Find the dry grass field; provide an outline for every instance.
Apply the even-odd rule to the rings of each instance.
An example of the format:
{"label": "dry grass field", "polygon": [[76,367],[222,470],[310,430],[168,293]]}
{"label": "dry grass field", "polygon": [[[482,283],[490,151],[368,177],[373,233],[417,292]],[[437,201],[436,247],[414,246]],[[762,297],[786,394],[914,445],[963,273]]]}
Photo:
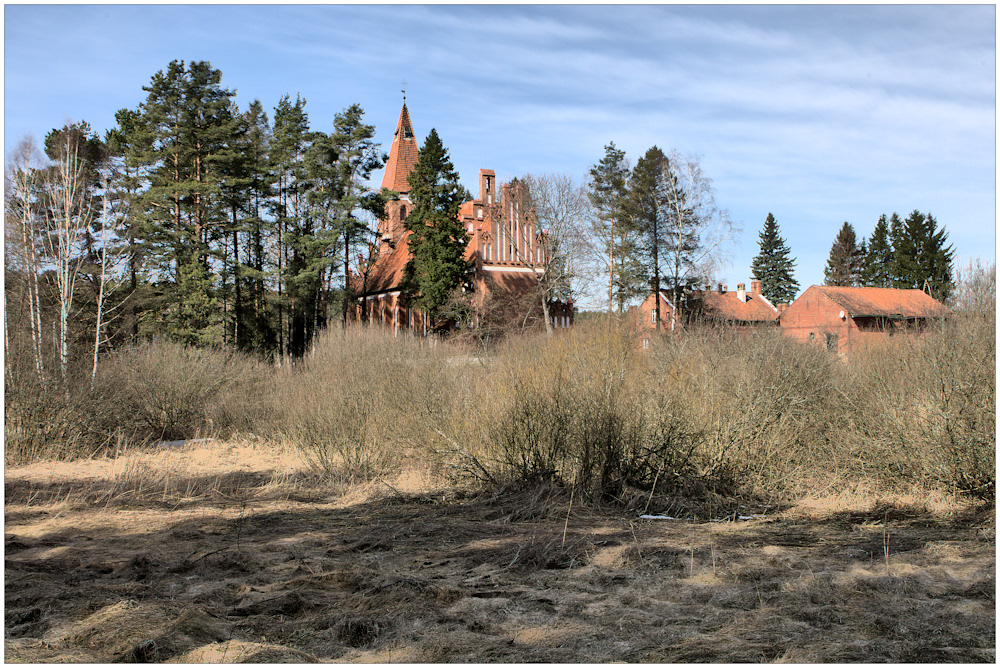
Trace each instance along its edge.
{"label": "dry grass field", "polygon": [[65,463],[45,461],[5,471],[5,659],[9,662],[745,662],[995,662],[995,523],[993,505],[969,505],[950,498],[872,497],[860,492],[778,508],[736,508],[723,517],[688,520],[644,520],[632,509],[581,502],[553,484],[499,490],[447,485],[428,464],[410,463],[388,478],[336,484],[299,459],[298,449],[234,439]]}

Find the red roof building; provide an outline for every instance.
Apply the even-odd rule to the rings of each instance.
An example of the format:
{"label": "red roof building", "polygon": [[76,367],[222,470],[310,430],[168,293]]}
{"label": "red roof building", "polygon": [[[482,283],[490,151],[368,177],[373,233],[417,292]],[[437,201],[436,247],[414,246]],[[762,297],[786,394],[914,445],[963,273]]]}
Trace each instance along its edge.
{"label": "red roof building", "polygon": [[[524,205],[524,197],[519,185],[497,185],[494,171],[482,169],[479,173],[479,196],[461,205],[459,216],[470,238],[465,257],[472,264],[474,293],[472,303],[480,314],[487,305],[502,301],[509,304],[519,303],[519,318],[537,321],[541,315],[540,299],[531,299],[537,294],[538,276],[545,266],[545,233],[536,229],[533,212]],[[386,165],[382,186],[399,193],[399,199],[387,204],[385,218],[378,223],[378,239],[367,262],[353,275],[352,288],[360,302],[352,314],[352,320],[383,324],[397,332],[401,330],[426,334],[438,324],[429,322],[426,314],[404,305],[400,289],[406,265],[411,257],[407,243],[408,234],[403,223],[412,207],[409,198],[408,176],[420,156],[407,107],[404,103]],[[572,303],[552,302],[549,306],[552,323],[555,328],[568,327],[573,321]]]}
{"label": "red roof building", "polygon": [[930,321],[950,315],[949,309],[920,290],[865,287],[836,287],[815,285],[810,287],[780,315],[780,325],[782,333],[795,339],[824,346],[845,356],[852,350],[873,341],[883,340],[903,332],[920,331]]}
{"label": "red roof building", "polygon": [[[664,290],[660,292],[660,332],[665,333],[675,333],[694,323],[705,325],[725,325],[741,329],[763,326],[776,326],[778,322],[778,311],[760,292],[760,282],[752,279],[750,292],[745,289],[745,284],[737,284],[737,291],[728,291],[726,286],[720,284],[716,290],[690,291],[676,310],[668,291]],[[650,294],[643,303],[634,310],[643,347],[648,347],[649,338],[656,328],[654,308],[654,295]]]}

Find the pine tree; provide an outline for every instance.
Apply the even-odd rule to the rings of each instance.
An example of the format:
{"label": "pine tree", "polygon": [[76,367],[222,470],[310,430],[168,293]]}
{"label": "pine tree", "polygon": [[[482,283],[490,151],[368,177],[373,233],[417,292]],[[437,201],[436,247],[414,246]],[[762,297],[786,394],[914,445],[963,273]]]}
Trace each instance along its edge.
{"label": "pine tree", "polygon": [[224,260],[221,274],[223,299],[232,301],[231,316],[227,318],[227,336],[239,349],[264,353],[274,352],[275,340],[274,330],[269,321],[266,300],[266,238],[269,232],[269,222],[264,216],[272,190],[273,180],[268,152],[271,138],[267,116],[259,100],[253,100],[245,113],[233,112],[237,122],[233,138],[234,151],[231,160],[223,163],[224,173],[222,191],[229,218],[226,228],[226,240],[223,244]]}
{"label": "pine tree", "polygon": [[[635,165],[629,183],[631,218],[642,230],[647,240],[644,249],[651,277],[650,284],[654,295],[659,295],[661,288],[661,255],[660,251],[664,244],[664,236],[667,231],[665,223],[669,205],[660,186],[665,172],[669,167],[666,155],[657,146],[653,146],[647,152]],[[654,318],[655,328],[659,330],[661,321],[660,302],[658,296],[654,301]]]}
{"label": "pine tree", "polygon": [[790,251],[785,241],[780,235],[778,225],[770,212],[759,235],[759,253],[752,262],[751,267],[752,276],[761,282],[761,294],[774,304],[783,303],[791,303],[797,295],[799,284],[794,278],[795,259],[789,257]]}
{"label": "pine tree", "polygon": [[212,261],[217,255],[216,245],[224,231],[218,223],[225,219],[220,194],[221,164],[232,157],[230,143],[235,129],[229,101],[235,93],[220,86],[222,73],[205,62],[193,62],[186,68],[183,61],[172,61],[166,71],[159,71],[144,89],[149,95],[141,107],[142,129],[137,143],[146,149],[141,158],[148,167],[149,188],[143,193],[142,199],[148,222],[147,231],[151,255],[157,263],[164,301],[160,306],[169,336],[184,343],[208,343],[221,338]]}
{"label": "pine tree", "polygon": [[860,286],[863,258],[860,248],[857,243],[854,228],[846,221],[839,232],[831,250],[827,265],[824,271],[825,285],[832,286]]}
{"label": "pine tree", "polygon": [[601,161],[590,169],[589,199],[597,212],[590,231],[595,241],[595,246],[609,273],[608,290],[608,312],[612,312],[617,302],[619,313],[623,310],[625,303],[645,293],[648,288],[648,276],[642,262],[642,252],[645,245],[642,241],[643,233],[630,214],[628,185],[630,170],[624,153],[612,142],[605,147],[605,154]]}
{"label": "pine tree", "polygon": [[439,328],[438,318],[444,306],[459,288],[471,288],[469,277],[470,263],[464,258],[469,238],[458,218],[459,209],[467,194],[435,129],[431,129],[419,154],[419,158],[407,178],[411,188],[409,197],[413,207],[403,224],[409,232],[407,240],[411,258],[406,267],[402,289],[407,301],[428,314],[433,327]]}
{"label": "pine tree", "polygon": [[863,273],[863,284],[870,287],[893,287],[893,282],[892,268],[894,263],[892,247],[889,235],[889,225],[886,217],[883,213],[876,225],[867,246],[865,257]]}
{"label": "pine tree", "polygon": [[143,119],[139,110],[121,109],[116,114],[117,126],[107,132],[106,139],[112,164],[112,207],[121,221],[116,230],[119,239],[124,243],[127,266],[126,293],[123,299],[124,312],[129,315],[120,336],[135,341],[140,337],[140,315],[149,308],[150,286],[144,271],[148,252],[146,227],[147,223],[142,200],[143,188],[151,167],[144,162],[143,156],[147,154],[149,148],[141,144],[143,135]]}
{"label": "pine tree", "polygon": [[275,219],[274,239],[276,262],[277,293],[276,298],[278,346],[279,354],[302,355],[305,351],[304,324],[308,316],[304,312],[303,298],[309,295],[311,286],[304,276],[300,276],[303,266],[300,240],[311,232],[307,208],[308,179],[305,157],[314,136],[310,133],[308,115],[305,110],[306,100],[297,95],[294,105],[286,94],[275,109],[271,150],[271,161],[274,171],[276,199],[271,203]]}
{"label": "pine tree", "polygon": [[[387,157],[374,140],[376,126],[363,123],[364,109],[355,103],[337,114],[334,120],[334,132],[321,143],[314,152],[312,164],[315,183],[314,199],[323,209],[329,220],[325,249],[327,257],[336,240],[343,251],[343,270],[344,292],[341,301],[341,322],[346,327],[350,300],[348,277],[351,257],[372,241],[372,232],[360,216],[366,212],[376,219],[384,216],[385,200],[380,191],[374,190],[369,184],[371,174],[385,165]],[[333,264],[318,258],[328,271]],[[329,276],[325,290],[329,292]]]}

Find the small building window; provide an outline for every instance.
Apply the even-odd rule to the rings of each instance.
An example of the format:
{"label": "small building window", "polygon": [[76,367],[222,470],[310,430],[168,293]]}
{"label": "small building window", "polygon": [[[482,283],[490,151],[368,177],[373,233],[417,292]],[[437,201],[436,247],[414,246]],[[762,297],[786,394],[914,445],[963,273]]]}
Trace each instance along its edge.
{"label": "small building window", "polygon": [[827,350],[834,351],[838,350],[838,334],[828,332],[825,337]]}

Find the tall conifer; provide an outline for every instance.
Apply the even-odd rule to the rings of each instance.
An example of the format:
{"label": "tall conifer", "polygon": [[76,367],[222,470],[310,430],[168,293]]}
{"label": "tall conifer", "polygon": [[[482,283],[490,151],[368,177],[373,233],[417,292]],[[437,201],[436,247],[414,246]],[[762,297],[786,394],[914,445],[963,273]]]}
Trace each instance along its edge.
{"label": "tall conifer", "polygon": [[863,283],[869,287],[893,287],[893,282],[892,268],[894,263],[892,246],[889,235],[889,227],[887,217],[883,214],[880,218],[868,242],[863,269]]}
{"label": "tall conifer", "polygon": [[419,153],[419,158],[407,178],[411,187],[409,195],[413,208],[403,223],[410,234],[407,238],[411,257],[406,267],[403,288],[408,301],[428,314],[433,328],[439,327],[438,318],[443,308],[460,287],[471,288],[469,277],[470,263],[464,258],[469,238],[458,218],[459,209],[467,192],[462,186],[448,154],[435,129],[431,129]]}
{"label": "tall conifer", "polygon": [[832,286],[860,286],[863,261],[863,257],[861,249],[858,244],[854,227],[846,221],[839,232],[831,249],[827,265],[824,271],[825,285]]}
{"label": "tall conifer", "polygon": [[759,234],[759,253],[751,263],[751,274],[761,282],[761,294],[774,304],[781,303],[791,303],[797,294],[799,286],[793,275],[796,260],[789,257],[790,251],[784,239],[780,236],[779,229],[773,214],[769,212],[763,228]]}

